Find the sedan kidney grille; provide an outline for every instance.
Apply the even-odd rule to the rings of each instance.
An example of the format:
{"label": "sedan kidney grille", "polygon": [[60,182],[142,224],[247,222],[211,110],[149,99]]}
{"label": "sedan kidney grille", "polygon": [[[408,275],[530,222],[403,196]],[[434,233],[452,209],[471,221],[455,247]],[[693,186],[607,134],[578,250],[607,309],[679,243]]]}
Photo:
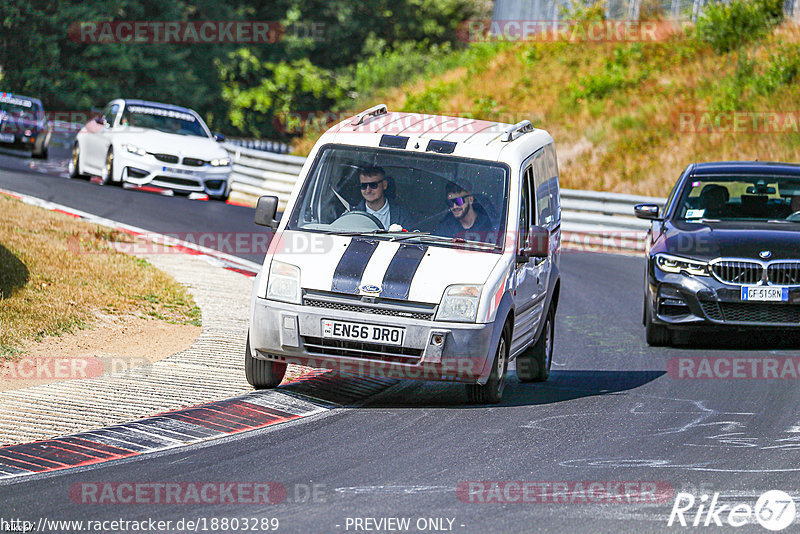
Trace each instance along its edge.
{"label": "sedan kidney grille", "polygon": [[768,266],[768,276],[769,282],[775,285],[800,285],[800,263],[776,263]]}
{"label": "sedan kidney grille", "polygon": [[200,167],[206,164],[204,160],[195,158],[186,157],[184,158],[183,159],[183,164],[189,166],[193,166]]}
{"label": "sedan kidney grille", "polygon": [[712,271],[719,280],[726,283],[737,284],[757,284],[762,280],[764,268],[759,264],[751,262],[735,261],[721,261],[712,265]]}
{"label": "sedan kidney grille", "polygon": [[178,163],[179,158],[175,155],[165,154],[155,153],[157,154],[153,154],[156,159],[163,162],[170,163]]}

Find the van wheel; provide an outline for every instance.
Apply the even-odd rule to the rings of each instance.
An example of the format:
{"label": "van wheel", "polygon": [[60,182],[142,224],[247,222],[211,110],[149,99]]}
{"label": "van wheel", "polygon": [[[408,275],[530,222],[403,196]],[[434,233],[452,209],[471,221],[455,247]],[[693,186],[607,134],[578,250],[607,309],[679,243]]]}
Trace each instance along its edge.
{"label": "van wheel", "polygon": [[503,330],[498,345],[489,379],[485,385],[475,384],[467,384],[466,387],[467,398],[470,403],[481,404],[487,403],[494,404],[499,402],[502,398],[506,380],[506,374],[508,358],[508,351],[509,329],[507,324]]}
{"label": "van wheel", "polygon": [[285,363],[261,360],[253,357],[251,351],[248,332],[248,337],[245,355],[245,370],[246,380],[256,389],[262,389],[273,388],[279,385],[283,379],[288,365]]}
{"label": "van wheel", "polygon": [[547,313],[542,331],[539,338],[533,345],[517,358],[516,362],[517,372],[517,376],[522,383],[547,381],[552,364],[552,359],[554,344],[554,333],[555,315],[552,304]]}

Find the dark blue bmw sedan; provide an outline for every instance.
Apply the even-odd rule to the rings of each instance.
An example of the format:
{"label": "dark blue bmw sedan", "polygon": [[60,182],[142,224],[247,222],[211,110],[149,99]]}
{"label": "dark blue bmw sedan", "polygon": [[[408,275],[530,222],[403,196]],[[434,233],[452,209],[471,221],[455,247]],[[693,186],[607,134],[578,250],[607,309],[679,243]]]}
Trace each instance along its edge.
{"label": "dark blue bmw sedan", "polygon": [[640,204],[635,207],[636,217],[652,220],[652,225],[647,237],[647,267],[645,280],[643,317],[647,342],[652,345],[672,344],[674,330],[706,328],[800,328],[800,165],[762,162],[715,162],[689,165],[682,173],[663,208],[655,204]]}

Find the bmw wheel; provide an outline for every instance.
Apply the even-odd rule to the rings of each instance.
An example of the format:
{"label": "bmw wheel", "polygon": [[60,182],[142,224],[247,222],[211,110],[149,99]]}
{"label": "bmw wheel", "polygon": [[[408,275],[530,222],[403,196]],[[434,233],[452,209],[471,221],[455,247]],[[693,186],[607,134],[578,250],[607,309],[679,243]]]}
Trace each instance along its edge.
{"label": "bmw wheel", "polygon": [[73,179],[83,177],[83,175],[80,170],[80,147],[78,142],[75,142],[72,152],[71,157],[68,163],[68,171],[69,177]]}

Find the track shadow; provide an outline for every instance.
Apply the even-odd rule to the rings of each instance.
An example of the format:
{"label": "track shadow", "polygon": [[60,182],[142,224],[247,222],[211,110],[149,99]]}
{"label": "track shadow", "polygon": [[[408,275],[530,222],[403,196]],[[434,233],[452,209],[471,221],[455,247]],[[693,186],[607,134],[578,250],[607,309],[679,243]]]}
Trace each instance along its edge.
{"label": "track shadow", "polygon": [[[640,387],[666,374],[664,370],[630,371],[609,371],[578,370],[574,371],[554,371],[546,382],[521,384],[513,371],[509,371],[503,400],[493,407],[531,406],[564,402],[586,397],[623,394],[627,391]],[[459,384],[432,382],[421,382],[410,392],[405,388],[379,397],[367,403],[363,408],[415,408],[424,407],[431,408],[442,407],[458,409],[484,408],[488,405],[468,404],[464,386]]]}
{"label": "track shadow", "polygon": [[15,290],[23,286],[28,282],[29,276],[29,272],[24,263],[0,243],[0,300],[10,298]]}

